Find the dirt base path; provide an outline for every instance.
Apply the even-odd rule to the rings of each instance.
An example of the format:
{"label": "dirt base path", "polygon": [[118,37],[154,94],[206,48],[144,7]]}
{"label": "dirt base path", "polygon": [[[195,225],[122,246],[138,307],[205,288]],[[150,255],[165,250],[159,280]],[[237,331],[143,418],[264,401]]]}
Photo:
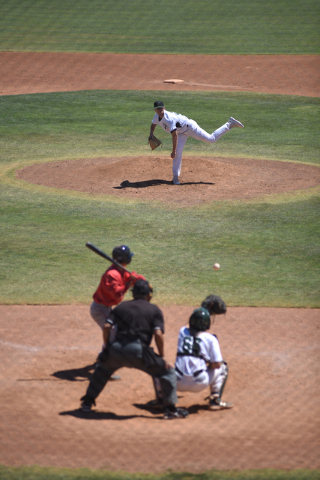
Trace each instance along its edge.
{"label": "dirt base path", "polygon": [[[0,463],[11,465],[39,465],[71,467],[106,468],[113,470],[160,472],[167,469],[196,472],[212,469],[248,469],[271,468],[281,469],[320,468],[320,406],[319,402],[320,310],[261,308],[229,308],[226,316],[217,319],[212,329],[218,336],[224,357],[229,362],[230,374],[224,396],[225,400],[234,402],[234,408],[228,411],[212,412],[207,409],[207,390],[197,394],[180,394],[179,405],[189,408],[190,416],[185,420],[163,421],[160,413],[147,407],[145,403],[154,398],[151,381],[144,373],[127,369],[120,370],[121,380],[110,382],[97,400],[96,412],[86,415],[79,410],[80,398],[85,392],[96,356],[101,346],[101,332],[89,317],[89,306],[0,306],[0,362],[1,406]],[[193,307],[173,306],[163,308],[166,324],[166,355],[170,361],[174,361],[178,331],[193,311]]]}
{"label": "dirt base path", "polygon": [[[242,55],[238,56],[226,55],[155,55],[56,53],[34,53],[0,52],[0,95],[9,95],[44,92],[87,90],[96,89],[155,90],[211,90],[242,91],[309,96],[320,97],[320,56],[312,55]],[[164,80],[178,79],[185,83],[176,84],[164,83]]]}

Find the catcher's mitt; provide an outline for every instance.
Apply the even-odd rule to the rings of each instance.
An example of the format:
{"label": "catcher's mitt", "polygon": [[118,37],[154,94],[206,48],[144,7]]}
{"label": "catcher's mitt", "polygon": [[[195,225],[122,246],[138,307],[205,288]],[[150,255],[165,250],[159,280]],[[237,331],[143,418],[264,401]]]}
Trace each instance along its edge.
{"label": "catcher's mitt", "polygon": [[154,135],[150,135],[148,138],[148,142],[150,146],[152,151],[156,148],[160,146],[163,143]]}
{"label": "catcher's mitt", "polygon": [[227,309],[227,307],[224,301],[219,296],[215,295],[210,295],[202,302],[201,307],[205,308],[209,311],[210,315],[217,314],[217,315],[226,313]]}

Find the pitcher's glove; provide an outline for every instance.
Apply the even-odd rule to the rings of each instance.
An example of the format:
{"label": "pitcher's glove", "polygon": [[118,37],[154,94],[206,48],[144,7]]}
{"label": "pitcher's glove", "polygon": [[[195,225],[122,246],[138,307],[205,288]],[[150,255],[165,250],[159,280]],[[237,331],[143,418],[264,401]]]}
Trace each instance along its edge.
{"label": "pitcher's glove", "polygon": [[222,298],[216,295],[210,295],[202,302],[201,307],[205,308],[209,311],[210,315],[217,314],[217,315],[226,313],[227,309],[227,307],[225,303],[222,299]]}
{"label": "pitcher's glove", "polygon": [[148,137],[148,142],[150,146],[152,151],[161,145],[163,143],[153,134]]}

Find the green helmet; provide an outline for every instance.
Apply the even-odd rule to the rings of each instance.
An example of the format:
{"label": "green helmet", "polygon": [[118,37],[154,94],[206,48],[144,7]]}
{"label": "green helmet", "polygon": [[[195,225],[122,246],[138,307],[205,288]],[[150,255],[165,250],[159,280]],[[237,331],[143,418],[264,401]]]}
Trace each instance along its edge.
{"label": "green helmet", "polygon": [[210,315],[208,310],[202,307],[195,309],[189,319],[189,327],[197,331],[205,331],[209,329],[211,324],[211,320]]}

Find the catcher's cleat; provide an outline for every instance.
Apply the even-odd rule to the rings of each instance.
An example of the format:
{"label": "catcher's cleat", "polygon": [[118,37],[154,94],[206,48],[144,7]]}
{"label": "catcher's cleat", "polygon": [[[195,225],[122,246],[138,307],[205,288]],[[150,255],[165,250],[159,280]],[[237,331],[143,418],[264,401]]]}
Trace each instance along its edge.
{"label": "catcher's cleat", "polygon": [[81,404],[81,408],[84,413],[88,413],[92,412],[92,405],[89,404],[83,401]]}
{"label": "catcher's cleat", "polygon": [[182,418],[186,418],[189,414],[188,410],[184,408],[178,408],[174,407],[174,409],[170,408],[171,407],[166,407],[164,413],[163,419],[170,419]]}
{"label": "catcher's cleat", "polygon": [[145,404],[149,407],[154,408],[158,410],[162,410],[164,407],[163,400],[158,398],[153,400],[152,400],[146,403],[148,404]]}
{"label": "catcher's cleat", "polygon": [[234,128],[232,127],[237,127],[244,128],[243,124],[232,117],[230,117],[227,123],[228,123],[229,129]]}
{"label": "catcher's cleat", "polygon": [[174,185],[180,185],[179,178],[178,176],[173,176],[173,180],[172,181]]}
{"label": "catcher's cleat", "polygon": [[223,401],[219,398],[211,398],[209,401],[209,410],[213,410],[213,411],[225,409],[229,409],[233,407],[233,405],[232,403],[228,403]]}

